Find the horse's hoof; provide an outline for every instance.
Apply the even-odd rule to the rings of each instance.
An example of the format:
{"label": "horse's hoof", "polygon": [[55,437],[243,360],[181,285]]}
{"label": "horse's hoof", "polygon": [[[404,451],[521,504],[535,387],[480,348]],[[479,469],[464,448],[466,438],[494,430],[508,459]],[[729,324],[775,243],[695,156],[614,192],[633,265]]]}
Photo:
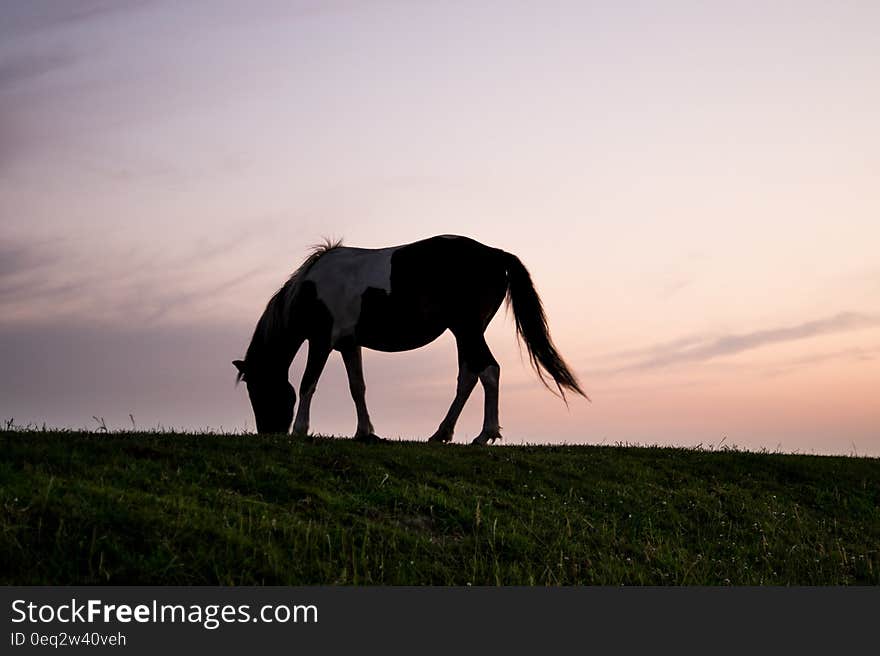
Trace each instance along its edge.
{"label": "horse's hoof", "polygon": [[480,446],[485,445],[490,442],[494,443],[496,440],[503,439],[499,431],[483,431],[473,440],[471,444]]}
{"label": "horse's hoof", "polygon": [[446,443],[451,442],[453,435],[452,431],[447,431],[439,429],[429,439],[428,437],[428,442],[435,442]]}
{"label": "horse's hoof", "polygon": [[357,435],[354,438],[355,441],[364,443],[369,444],[374,444],[378,443],[387,442],[387,440],[376,435],[372,433],[369,434]]}

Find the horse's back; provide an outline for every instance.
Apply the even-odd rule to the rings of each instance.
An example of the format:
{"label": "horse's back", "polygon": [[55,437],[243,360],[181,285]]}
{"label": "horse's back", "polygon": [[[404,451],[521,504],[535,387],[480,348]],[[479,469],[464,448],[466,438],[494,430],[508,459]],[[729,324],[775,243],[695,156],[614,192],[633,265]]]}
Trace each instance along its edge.
{"label": "horse's back", "polygon": [[332,319],[331,343],[335,345],[342,339],[350,339],[369,348],[391,351],[407,350],[425,345],[450,328],[454,330],[461,326],[485,328],[499,307],[507,288],[503,252],[465,237],[443,235],[399,246],[376,249],[339,247],[323,255],[304,278],[314,283],[317,298],[327,309]]}
{"label": "horse's back", "polygon": [[461,329],[484,330],[499,307],[507,290],[505,254],[501,251],[465,237],[438,236],[401,247],[392,255],[391,292],[386,298],[376,293],[371,299],[373,307],[365,303],[365,327],[373,316],[393,317],[392,321],[398,328],[389,332],[405,333],[411,325],[417,334],[419,328],[433,339],[448,328],[455,332]]}
{"label": "horse's back", "polygon": [[460,302],[470,296],[469,291],[486,285],[491,286],[504,277],[503,252],[466,237],[443,235],[412,243],[397,249],[392,257],[392,292],[419,295],[429,291],[434,294],[454,297],[455,302]]}

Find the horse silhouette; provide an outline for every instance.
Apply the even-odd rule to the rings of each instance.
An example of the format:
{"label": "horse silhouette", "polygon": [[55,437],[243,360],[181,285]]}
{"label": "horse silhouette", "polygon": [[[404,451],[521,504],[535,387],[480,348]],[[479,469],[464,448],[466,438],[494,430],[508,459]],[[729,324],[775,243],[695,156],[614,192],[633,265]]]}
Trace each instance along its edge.
{"label": "horse silhouette", "polygon": [[[462,409],[479,379],[485,391],[484,427],[472,443],[483,444],[501,438],[498,410],[500,368],[485,340],[484,332],[505,298],[512,307],[517,336],[525,344],[531,364],[547,388],[546,373],[565,400],[565,389],[586,397],[577,380],[558,353],[550,337],[545,313],[528,271],[517,256],[461,236],[443,235],[400,246],[372,249],[345,247],[341,242],[319,245],[270,300],[257,325],[244,359],[232,361],[238,370],[237,380],[245,380],[259,433],[288,432],[292,420],[294,434],[308,433],[311,398],[329,355],[334,349],[342,354],[357,415],[356,440],[378,441],[366,405],[361,348],[390,352],[412,350],[429,344],[448,329],[455,336],[459,366],[455,399],[430,441],[449,442]],[[293,420],[296,395],[287,375],[293,358],[305,341],[309,342],[307,361],[300,385],[300,404]]]}

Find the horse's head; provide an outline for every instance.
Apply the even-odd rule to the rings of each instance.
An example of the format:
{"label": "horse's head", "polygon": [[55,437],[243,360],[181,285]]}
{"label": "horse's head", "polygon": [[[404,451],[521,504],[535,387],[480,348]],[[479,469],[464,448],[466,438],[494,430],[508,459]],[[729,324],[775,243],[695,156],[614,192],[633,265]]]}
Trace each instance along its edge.
{"label": "horse's head", "polygon": [[292,422],[296,396],[294,389],[287,379],[285,372],[280,373],[272,373],[249,367],[246,361],[236,360],[232,362],[238,370],[237,381],[245,381],[255,418],[258,433],[287,433]]}

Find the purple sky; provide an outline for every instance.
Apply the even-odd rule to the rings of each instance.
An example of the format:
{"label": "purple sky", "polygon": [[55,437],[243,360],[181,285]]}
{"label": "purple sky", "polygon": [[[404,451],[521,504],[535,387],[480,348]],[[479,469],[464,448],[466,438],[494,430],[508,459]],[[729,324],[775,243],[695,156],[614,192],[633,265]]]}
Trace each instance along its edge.
{"label": "purple sky", "polygon": [[[233,386],[232,358],[240,357],[267,299],[321,237],[343,237],[350,246],[381,247],[444,233],[464,234],[517,254],[530,269],[546,305],[554,338],[594,401],[565,405],[546,392],[519,356],[510,319],[501,312],[489,330],[489,342],[502,365],[501,417],[507,442],[725,444],[790,451],[880,455],[880,129],[880,4],[872,1],[804,2],[208,2],[0,1],[0,351],[8,366],[0,385],[0,418],[80,428],[103,416],[111,427],[169,427],[254,428],[245,390]],[[377,433],[421,439],[432,433],[452,398],[456,367],[453,340],[447,335],[425,349],[403,354],[367,354],[368,399]],[[314,431],[350,435],[355,419],[341,364],[334,356],[321,380],[311,416]],[[479,431],[482,402],[478,388],[459,425],[457,441]],[[302,370],[302,353],[291,371],[295,384]]]}

